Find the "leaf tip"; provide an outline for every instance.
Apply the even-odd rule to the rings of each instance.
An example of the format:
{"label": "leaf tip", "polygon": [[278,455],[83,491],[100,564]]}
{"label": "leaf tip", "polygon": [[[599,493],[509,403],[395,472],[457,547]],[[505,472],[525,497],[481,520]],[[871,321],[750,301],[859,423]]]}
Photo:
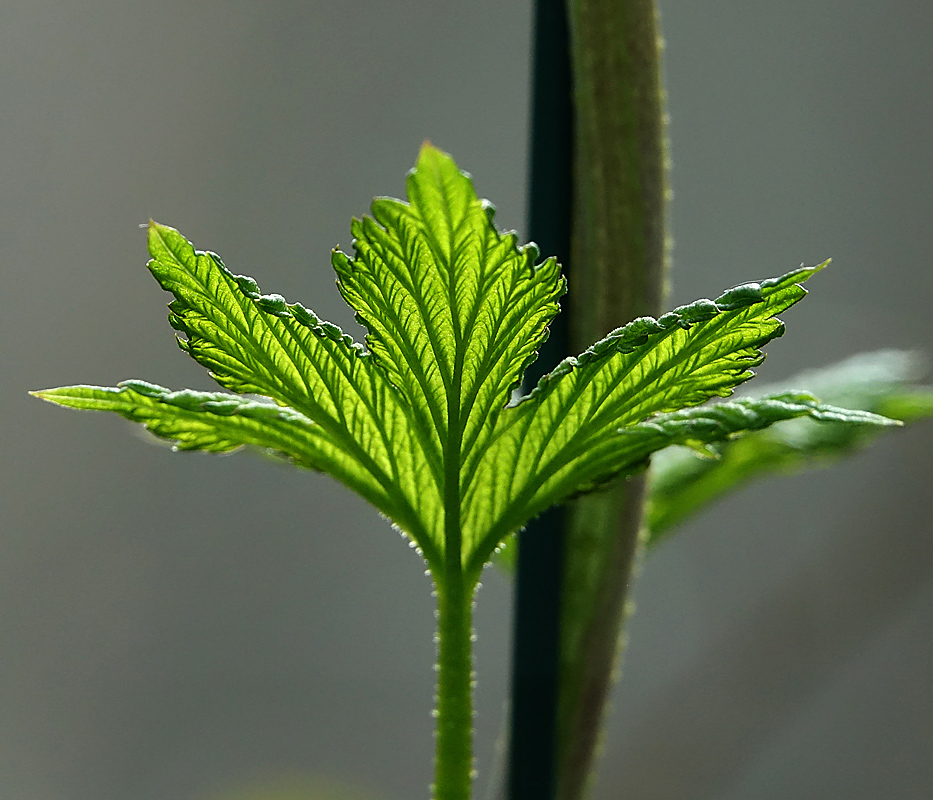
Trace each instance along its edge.
{"label": "leaf tip", "polygon": [[814,265],[801,264],[799,268],[790,274],[798,284],[807,280],[830,265],[833,259],[829,258],[822,262]]}
{"label": "leaf tip", "polygon": [[150,235],[164,235],[170,232],[178,233],[174,229],[166,225],[160,223],[151,218],[150,218],[146,227]]}
{"label": "leaf tip", "polygon": [[65,393],[68,387],[53,388],[40,390],[29,391],[28,394],[41,400],[57,405],[67,405],[59,396]]}
{"label": "leaf tip", "polygon": [[420,147],[416,161],[416,169],[429,160],[437,157],[440,152],[429,139],[425,139]]}
{"label": "leaf tip", "polygon": [[148,225],[147,236],[148,251],[151,257],[155,259],[172,252],[174,248],[172,246],[173,240],[183,239],[180,233],[175,229],[169,226],[159,223],[150,218]]}
{"label": "leaf tip", "polygon": [[457,172],[461,172],[459,168],[451,155],[433,144],[430,140],[425,139],[421,146],[415,165],[412,171],[414,173],[424,170],[443,171],[450,171],[451,168]]}
{"label": "leaf tip", "polygon": [[438,159],[453,160],[451,155],[432,143],[430,139],[425,138],[420,147],[417,161],[420,162],[424,159],[429,158]]}

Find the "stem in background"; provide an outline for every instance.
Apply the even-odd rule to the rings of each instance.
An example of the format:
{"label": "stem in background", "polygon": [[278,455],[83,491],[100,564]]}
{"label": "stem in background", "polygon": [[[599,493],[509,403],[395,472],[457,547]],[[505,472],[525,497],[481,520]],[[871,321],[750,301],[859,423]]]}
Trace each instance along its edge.
{"label": "stem in background", "polygon": [[448,574],[441,580],[436,580],[438,661],[437,668],[435,779],[432,792],[435,800],[470,800],[473,775],[472,739],[473,735],[473,711],[472,614],[474,585],[465,581],[462,571]]}
{"label": "stem in background", "polygon": [[570,0],[570,24],[576,112],[575,192],[572,260],[579,265],[570,296],[573,307],[571,343],[587,346],[613,328],[638,316],[660,314],[665,289],[668,254],[667,217],[668,188],[664,101],[660,70],[660,40],[655,0]]}
{"label": "stem in background", "polygon": [[[639,316],[660,314],[665,288],[669,246],[667,231],[668,167],[657,11],[655,0],[568,0],[575,110],[574,213],[572,260],[575,266],[571,290],[571,347],[576,353],[614,328]],[[619,654],[618,642],[642,524],[645,477],[640,477],[569,505],[563,581],[557,734],[557,797],[561,800],[580,800],[587,787],[605,714],[605,705]]]}
{"label": "stem in background", "polygon": [[[566,514],[560,507],[548,510],[519,533],[509,731],[508,792],[509,800],[550,800],[554,796],[560,605],[564,534]],[[543,255],[556,255],[567,275],[569,266],[572,208],[572,156],[573,118],[567,14],[565,0],[539,0],[535,3],[528,237],[538,244]],[[567,354],[567,315],[564,311],[551,323],[549,336],[526,375],[526,392]]]}

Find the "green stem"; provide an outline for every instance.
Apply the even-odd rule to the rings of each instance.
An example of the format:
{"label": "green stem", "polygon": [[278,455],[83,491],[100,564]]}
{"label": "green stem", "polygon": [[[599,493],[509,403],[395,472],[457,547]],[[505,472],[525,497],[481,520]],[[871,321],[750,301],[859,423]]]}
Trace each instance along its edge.
{"label": "green stem", "polygon": [[572,262],[578,265],[572,293],[571,335],[575,343],[591,343],[612,328],[641,315],[655,315],[661,312],[665,284],[668,244],[666,225],[668,193],[664,101],[660,72],[660,41],[655,0],[570,0],[571,47],[576,111],[575,190],[576,194]]}
{"label": "green stem", "polygon": [[[473,730],[472,605],[477,579],[464,570],[462,551],[460,476],[463,432],[460,405],[464,348],[458,338],[453,374],[447,393],[448,422],[444,456],[444,508],[445,518],[443,575],[434,575],[437,599],[438,643],[436,714],[436,736],[434,800],[470,800],[474,772],[472,745]],[[456,308],[455,291],[450,286],[451,307]]]}
{"label": "green stem", "polygon": [[436,584],[438,628],[437,632],[438,654],[437,670],[435,782],[433,788],[434,800],[469,800],[473,775],[472,739],[473,733],[473,706],[472,623],[473,583],[466,581],[462,571],[449,573]]}
{"label": "green stem", "polygon": [[[657,11],[655,0],[569,0],[575,110],[574,219],[572,262],[575,266],[571,299],[571,346],[575,353],[621,324],[643,315],[658,315],[662,309],[669,245],[667,233],[668,167]],[[595,757],[608,694],[619,656],[618,640],[639,542],[645,485],[643,476],[574,503],[569,509],[563,586],[557,741],[557,795],[560,800],[578,800],[584,795]]]}

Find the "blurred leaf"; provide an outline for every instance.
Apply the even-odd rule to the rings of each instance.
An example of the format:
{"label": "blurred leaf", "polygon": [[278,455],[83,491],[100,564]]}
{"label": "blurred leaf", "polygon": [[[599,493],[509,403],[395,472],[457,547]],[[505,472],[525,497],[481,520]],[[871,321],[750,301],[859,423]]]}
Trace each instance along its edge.
{"label": "blurred leaf", "polygon": [[211,795],[210,800],[373,800],[373,795],[358,788],[344,783],[312,777],[292,776],[285,776],[250,782],[219,794]]}
{"label": "blurred leaf", "polygon": [[[773,428],[748,433],[712,446],[713,459],[701,457],[689,449],[677,446],[656,454],[652,463],[648,517],[649,544],[655,544],[681,522],[725,494],[757,478],[776,473],[791,473],[828,465],[867,445],[887,429],[882,427],[858,425],[843,421],[826,421],[820,425],[804,418],[777,423]],[[825,401],[841,406],[881,414],[907,423],[933,415],[933,387],[917,387],[913,383],[920,371],[917,356],[899,351],[881,351],[857,356],[822,370],[803,373],[786,382],[786,387],[811,391]],[[763,387],[762,392],[774,391],[777,387]]]}

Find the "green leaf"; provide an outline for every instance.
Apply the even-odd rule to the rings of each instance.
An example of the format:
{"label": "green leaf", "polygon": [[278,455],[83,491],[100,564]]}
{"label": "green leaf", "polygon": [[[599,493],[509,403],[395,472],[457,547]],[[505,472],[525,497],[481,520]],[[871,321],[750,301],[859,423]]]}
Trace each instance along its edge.
{"label": "green leaf", "polygon": [[703,300],[679,308],[657,319],[643,317],[613,332],[577,358],[568,359],[541,380],[535,391],[501,416],[494,443],[470,463],[467,486],[470,525],[491,531],[477,550],[486,559],[504,536],[548,506],[606,482],[628,468],[623,435],[626,427],[657,414],[699,404],[714,396],[727,396],[734,387],[754,376],[751,369],[764,359],[760,348],[785,330],[776,315],[799,301],[807,293],[800,284],[826,265],[800,268],[780,278],[739,286],[713,301]]}
{"label": "green leaf", "polygon": [[[175,392],[143,381],[126,381],[113,388],[80,385],[34,392],[35,396],[63,406],[86,410],[111,411],[143,425],[156,436],[171,441],[177,450],[221,453],[249,447],[271,451],[285,457],[298,466],[328,473],[352,488],[407,531],[417,533],[422,530],[421,511],[413,508],[402,490],[369,461],[350,458],[323,428],[293,409],[266,402],[259,402],[224,393],[212,393],[184,390]],[[436,556],[431,549],[431,540],[427,538],[425,556]]]}
{"label": "green leaf", "polygon": [[441,466],[439,455],[416,442],[406,405],[393,386],[386,381],[370,357],[336,326],[322,321],[300,304],[289,304],[279,295],[262,295],[253,279],[231,273],[216,254],[197,251],[178,231],[151,221],[149,228],[150,270],[163,289],[175,295],[168,314],[171,325],[186,337],[178,340],[181,348],[209,370],[220,385],[238,392],[262,395],[293,409],[321,427],[317,434],[326,438],[347,463],[343,469],[324,469],[365,496],[359,481],[347,477],[364,473],[399,501],[394,505],[377,504],[377,508],[399,524],[429,557],[444,525],[440,497]]}
{"label": "green leaf", "polygon": [[389,396],[369,357],[335,326],[322,321],[299,304],[288,304],[278,295],[263,296],[253,279],[232,274],[215,254],[195,251],[191,244],[174,229],[152,222],[149,227],[150,270],[162,287],[176,297],[170,305],[169,323],[186,337],[177,340],[181,348],[209,370],[219,384],[236,392],[262,395],[297,410],[321,426],[350,450],[356,439],[386,467],[390,459],[376,407],[386,402],[397,404],[397,398]]}
{"label": "green leaf", "polygon": [[[723,442],[714,448],[715,459],[698,457],[691,449],[675,448],[661,452],[653,459],[648,510],[648,544],[655,544],[680,523],[723,495],[770,473],[791,473],[828,465],[873,441],[885,429],[873,424],[857,424],[858,420],[829,420],[819,425],[800,418]],[[906,422],[933,417],[933,388],[913,385],[920,370],[917,358],[912,354],[894,350],[859,355],[820,371],[804,373],[785,383],[787,387],[806,388],[827,401],[853,409],[877,413]]]}
{"label": "green leaf", "polygon": [[[253,279],[231,273],[216,254],[197,251],[177,230],[152,222],[149,228],[150,270],[162,287],[174,295],[168,319],[182,335],[178,344],[230,391],[266,396],[295,414],[272,418],[265,404],[237,406],[237,432],[257,412],[270,424],[293,424],[303,429],[287,454],[295,463],[324,470],[368,498],[417,542],[434,568],[439,568],[446,548],[445,519],[458,517],[461,454],[480,448],[544,338],[565,286],[554,258],[535,266],[538,253],[534,245],[518,248],[514,233],[499,233],[492,223],[492,206],[477,198],[470,180],[447,155],[426,144],[408,181],[410,203],[381,198],[373,202],[373,218],[353,221],[355,256],[333,253],[341,290],[369,331],[367,352],[334,326],[276,295],[263,296]],[[217,397],[201,398],[206,405],[178,405],[193,395],[158,390],[158,396],[137,392],[139,384],[127,383],[118,390],[80,386],[40,393],[44,398],[61,404],[115,411],[145,424],[183,449],[227,449],[247,443],[279,450],[274,442],[231,436],[230,419],[218,420],[214,410]],[[249,435],[258,436],[255,424],[248,426]],[[309,452],[294,450],[304,441]]]}
{"label": "green leaf", "polygon": [[477,197],[469,177],[445,154],[426,144],[408,180],[408,203],[381,197],[372,203],[373,216],[352,222],[354,254],[333,253],[340,291],[368,330],[365,349],[305,308],[275,295],[262,295],[253,279],[233,274],[213,253],[198,251],[176,230],[152,222],[149,229],[150,271],[173,297],[169,317],[182,349],[207,368],[224,389],[269,399],[260,402],[227,394],[176,392],[135,381],[113,389],[79,386],[39,393],[44,399],[73,407],[115,411],[184,448],[219,452],[249,445],[281,452],[298,465],[327,472],[371,501],[419,545],[437,579],[462,568],[474,584],[496,545],[548,506],[644,467],[650,454],[673,443],[704,445],[801,414],[818,420],[842,413],[798,395],[692,409],[710,398],[728,395],[763,358],[760,347],[784,331],[776,315],[806,295],[800,284],[823,266],[805,267],[779,278],[731,289],[715,301],[701,300],[660,317],[636,319],[545,376],[531,395],[513,404],[512,393],[545,338],[565,285],[553,258],[536,265],[538,249],[494,228],[491,206]]}
{"label": "green leaf", "polygon": [[355,258],[336,250],[332,259],[341,293],[368,331],[367,346],[414,411],[416,420],[448,462],[460,462],[460,453],[481,452],[497,418],[547,334],[547,324],[556,314],[565,286],[553,257],[535,266],[539,254],[535,246],[518,247],[515,233],[500,234],[492,224],[493,206],[477,198],[469,176],[461,172],[449,156],[426,144],[407,182],[409,203],[378,197],[372,205],[373,218],[352,221]]}

